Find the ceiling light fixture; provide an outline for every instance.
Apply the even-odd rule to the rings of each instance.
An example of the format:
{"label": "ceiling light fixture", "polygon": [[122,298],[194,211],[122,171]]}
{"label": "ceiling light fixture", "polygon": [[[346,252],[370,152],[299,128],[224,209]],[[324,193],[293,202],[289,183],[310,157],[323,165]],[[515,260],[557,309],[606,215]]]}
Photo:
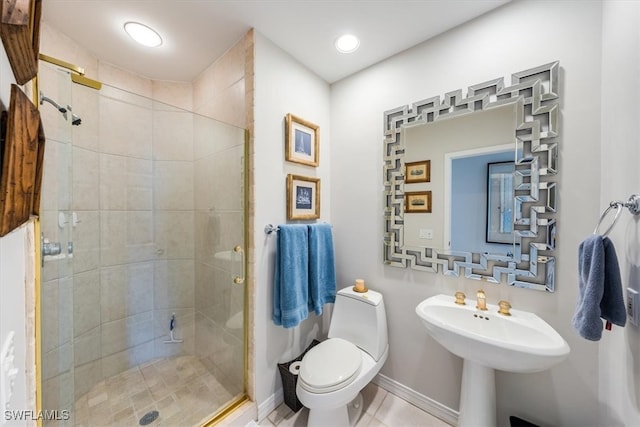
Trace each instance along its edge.
{"label": "ceiling light fixture", "polygon": [[127,33],[132,39],[141,44],[148,47],[159,47],[162,43],[162,39],[156,31],[149,27],[143,24],[137,22],[129,21],[124,24],[124,28]]}
{"label": "ceiling light fixture", "polygon": [[351,34],[345,34],[345,35],[338,37],[335,42],[335,46],[338,51],[342,53],[351,53],[358,49],[360,43],[357,37]]}

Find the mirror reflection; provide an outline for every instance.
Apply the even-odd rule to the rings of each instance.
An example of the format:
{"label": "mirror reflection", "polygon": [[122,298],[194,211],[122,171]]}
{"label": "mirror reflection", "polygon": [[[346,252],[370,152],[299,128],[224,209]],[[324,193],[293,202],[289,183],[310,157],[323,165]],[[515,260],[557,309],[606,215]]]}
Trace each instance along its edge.
{"label": "mirror reflection", "polygon": [[[508,104],[486,111],[456,116],[440,121],[405,127],[401,137],[405,150],[404,156],[406,164],[426,160],[431,160],[431,178],[429,183],[411,183],[405,179],[405,193],[429,189],[432,193],[432,213],[404,213],[404,242],[409,245],[455,251],[466,251],[506,255],[514,252],[513,214],[514,204],[513,182],[515,139],[515,105]],[[496,177],[489,181],[488,168],[491,163],[511,162],[511,173],[497,182]],[[489,198],[488,186],[492,184],[502,188],[509,181],[511,186],[508,194],[493,192],[494,201]],[[502,209],[502,216],[488,215],[489,204]],[[493,175],[504,174],[504,165],[501,170],[495,169]]]}

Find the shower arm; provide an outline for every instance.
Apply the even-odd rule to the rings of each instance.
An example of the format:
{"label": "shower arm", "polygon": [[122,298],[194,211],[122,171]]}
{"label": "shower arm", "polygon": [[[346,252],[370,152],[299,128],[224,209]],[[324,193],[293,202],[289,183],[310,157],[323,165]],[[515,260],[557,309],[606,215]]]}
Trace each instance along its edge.
{"label": "shower arm", "polygon": [[40,106],[41,104],[42,106],[45,101],[49,103],[55,107],[59,112],[63,113],[65,119],[67,118],[66,113],[67,113],[67,109],[62,106],[54,101],[50,98],[46,97],[40,90]]}
{"label": "shower arm", "polygon": [[67,113],[71,111],[71,117],[72,125],[77,126],[81,124],[81,118],[76,114],[72,112],[71,106],[67,105],[66,108],[62,106],[50,98],[44,95],[42,91],[40,91],[40,105],[43,105],[45,101],[49,103],[55,107],[63,116],[66,121],[68,118]]}

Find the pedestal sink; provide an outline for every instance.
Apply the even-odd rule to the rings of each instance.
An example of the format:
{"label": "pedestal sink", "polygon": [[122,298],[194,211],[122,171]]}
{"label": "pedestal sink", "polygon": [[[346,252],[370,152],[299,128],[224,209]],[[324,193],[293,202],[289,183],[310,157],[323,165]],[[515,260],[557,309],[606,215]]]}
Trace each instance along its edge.
{"label": "pedestal sink", "polygon": [[511,372],[536,372],[548,369],[559,363],[568,356],[570,349],[565,340],[545,321],[533,313],[513,309],[510,316],[498,314],[498,306],[486,304],[488,310],[482,311],[475,308],[475,301],[466,298],[465,305],[456,304],[454,296],[444,295],[436,295],[421,302],[416,308],[416,312],[430,335],[452,353],[464,359],[458,426],[479,426],[488,427],[496,425],[495,404],[495,369]]}

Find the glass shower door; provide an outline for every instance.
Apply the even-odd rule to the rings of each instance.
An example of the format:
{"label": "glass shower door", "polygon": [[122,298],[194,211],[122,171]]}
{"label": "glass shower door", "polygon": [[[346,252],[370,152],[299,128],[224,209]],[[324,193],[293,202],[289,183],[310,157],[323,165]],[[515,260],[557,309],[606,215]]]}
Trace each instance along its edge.
{"label": "glass shower door", "polygon": [[73,349],[74,317],[73,244],[71,236],[72,206],[72,138],[71,123],[59,107],[65,109],[70,104],[71,82],[68,72],[41,62],[39,77],[41,92],[40,111],[46,138],[40,215],[41,243],[41,277],[40,284],[41,306],[41,374],[42,410],[59,411],[62,419],[59,425],[73,425],[74,382],[73,359]]}

